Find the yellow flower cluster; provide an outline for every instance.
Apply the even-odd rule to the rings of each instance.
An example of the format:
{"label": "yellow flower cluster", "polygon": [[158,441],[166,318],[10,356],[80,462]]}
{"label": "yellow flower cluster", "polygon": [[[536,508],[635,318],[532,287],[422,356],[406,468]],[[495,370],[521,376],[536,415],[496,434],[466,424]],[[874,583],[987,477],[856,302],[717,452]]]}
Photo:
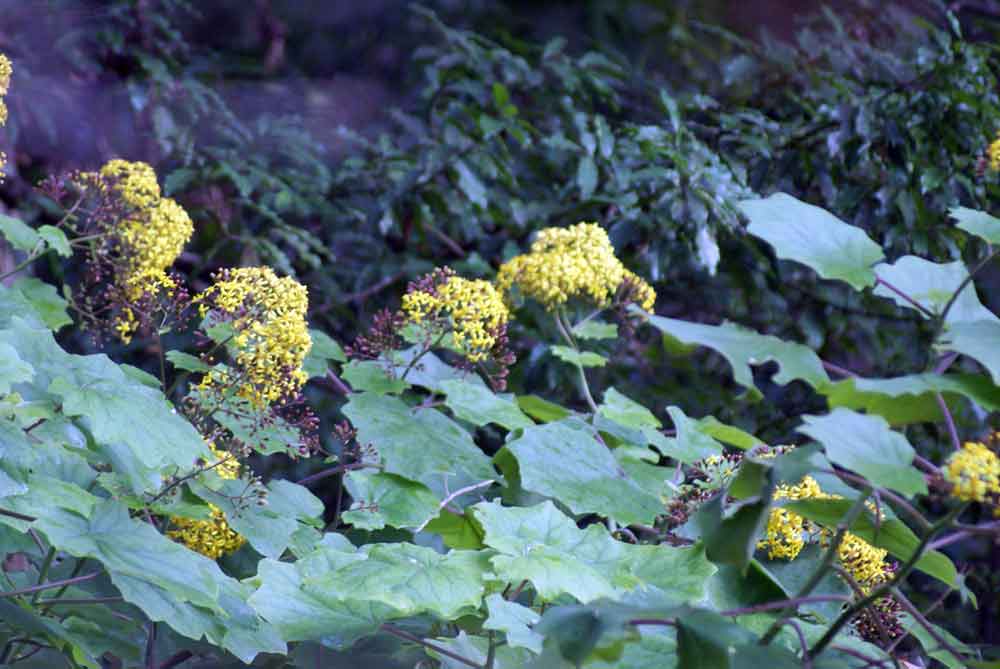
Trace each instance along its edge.
{"label": "yellow flower cluster", "polygon": [[1000,171],[1000,133],[998,133],[997,137],[988,147],[986,152],[989,162],[990,169],[994,171]]}
{"label": "yellow flower cluster", "polygon": [[[0,53],[0,127],[6,124],[7,116],[7,108],[4,102],[3,98],[9,90],[10,80],[13,71],[11,62],[4,54]],[[4,153],[0,152],[0,170],[2,170],[6,161],[6,157]]]}
{"label": "yellow flower cluster", "polygon": [[231,344],[235,351],[237,371],[231,375],[215,373],[206,375],[201,387],[220,387],[235,383],[237,395],[262,408],[273,402],[296,394],[308,378],[301,366],[312,345],[307,326],[308,293],[306,287],[290,277],[278,277],[268,266],[225,270],[217,282],[196,298],[203,316],[212,313],[217,322],[229,322],[234,330]]}
{"label": "yellow flower cluster", "polygon": [[[131,211],[110,230],[117,244],[116,253],[121,262],[116,281],[127,303],[135,303],[147,295],[172,295],[177,286],[167,272],[181,252],[193,233],[193,224],[185,210],[173,199],[161,197],[155,171],[147,163],[112,160],[103,166],[100,172],[101,177],[114,180],[115,191]],[[130,307],[125,306],[115,320],[114,328],[123,342],[128,343],[138,326],[138,320]]]}
{"label": "yellow flower cluster", "polygon": [[[222,556],[236,551],[246,542],[245,538],[230,527],[223,512],[214,505],[210,505],[211,518],[206,520],[177,517],[171,519],[173,528],[167,531],[167,536],[191,549],[212,559],[217,559]],[[235,458],[219,450],[214,445],[208,444],[218,463],[213,469],[224,479],[235,480],[239,475],[240,465]]]}
{"label": "yellow flower cluster", "polygon": [[981,442],[966,442],[961,450],[951,455],[943,469],[944,478],[953,485],[953,496],[960,500],[982,502],[1000,496],[1000,457]]}
{"label": "yellow flower cluster", "polygon": [[598,306],[608,306],[624,282],[631,285],[641,296],[637,303],[645,309],[651,309],[655,300],[655,292],[642,279],[627,271],[617,257],[605,231],[596,223],[580,223],[566,228],[547,228],[540,231],[527,254],[517,256],[501,266],[497,278],[498,287],[506,294],[516,285],[522,293],[542,303],[546,309],[553,310],[574,298],[589,300]]}
{"label": "yellow flower cluster", "polygon": [[[769,559],[793,560],[797,557],[810,537],[819,537],[824,541],[830,538],[830,533],[801,516],[784,508],[778,507],[771,510],[767,525],[765,538],[758,542],[758,548],[767,550]],[[837,551],[839,560],[855,581],[866,591],[885,580],[887,550],[872,546],[859,536],[846,532]],[[840,499],[840,495],[832,495],[822,491],[817,481],[812,476],[805,476],[796,486],[778,485],[773,496],[774,500]],[[870,511],[875,512],[871,505],[867,505]]]}
{"label": "yellow flower cluster", "polygon": [[491,283],[480,279],[472,280],[450,275],[445,281],[429,290],[413,290],[403,297],[402,309],[408,319],[418,325],[427,321],[448,321],[455,346],[471,363],[479,362],[488,357],[495,344],[500,328],[508,322],[509,313],[501,294]]}
{"label": "yellow flower cluster", "polygon": [[884,582],[887,577],[886,564],[887,550],[875,547],[853,534],[848,532],[844,536],[838,548],[838,558],[841,563],[866,593],[873,587]]}

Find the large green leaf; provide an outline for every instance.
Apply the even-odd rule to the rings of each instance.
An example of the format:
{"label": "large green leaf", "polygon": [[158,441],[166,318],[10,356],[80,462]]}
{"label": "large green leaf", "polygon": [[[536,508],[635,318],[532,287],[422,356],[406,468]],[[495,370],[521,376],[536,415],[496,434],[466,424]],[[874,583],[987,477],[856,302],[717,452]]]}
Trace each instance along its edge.
{"label": "large green leaf", "polygon": [[649,523],[664,509],[659,499],[644,490],[621,469],[609,449],[599,441],[593,428],[578,420],[570,419],[527,428],[516,438],[507,443],[506,448],[517,460],[523,489],[556,499],[575,513],[598,513],[626,524],[637,523]]}
{"label": "large green leaf", "polygon": [[386,471],[423,483],[442,499],[451,491],[489,479],[498,478],[488,458],[477,448],[470,435],[456,423],[437,410],[428,408],[419,409],[409,407],[399,398],[371,393],[359,393],[351,396],[343,411],[358,431],[358,443],[374,445]]}
{"label": "large green leaf", "polygon": [[680,408],[672,406],[666,408],[675,426],[676,436],[672,438],[666,438],[665,443],[655,445],[663,454],[685,463],[690,464],[710,456],[721,454],[723,446],[707,431],[715,428],[711,423],[702,423],[686,416]]}
{"label": "large green leaf", "polygon": [[31,309],[41,319],[45,326],[54,331],[60,330],[63,326],[73,324],[72,320],[68,314],[68,302],[63,296],[59,294],[54,286],[33,277],[25,277],[19,279],[11,286],[11,290],[20,293]]}
{"label": "large green leaf", "polygon": [[862,414],[843,408],[837,408],[825,416],[803,416],[804,425],[797,430],[823,444],[830,461],[865,476],[873,485],[893,489],[908,495],[925,494],[927,490],[923,475],[913,467],[914,449],[902,434],[891,430],[887,422],[880,417]]}
{"label": "large green leaf", "polygon": [[940,350],[950,350],[973,358],[983,365],[991,375],[994,384],[1000,386],[1000,321],[994,320],[973,321],[952,323],[948,325],[936,347]]}
{"label": "large green leaf", "polygon": [[0,341],[14,348],[22,359],[35,369],[31,382],[16,387],[23,396],[35,399],[50,399],[60,403],[63,415],[78,418],[80,424],[89,431],[99,454],[124,472],[134,472],[130,479],[136,491],[156,489],[162,476],[193,468],[198,460],[211,458],[208,450],[198,431],[171,407],[161,392],[137,381],[104,355],[79,356],[65,353],[55,341],[50,331],[34,327],[15,317],[9,329],[0,330]]}
{"label": "large green leaf", "polygon": [[4,214],[0,214],[0,233],[10,244],[15,249],[28,252],[32,251],[37,245],[40,239],[38,233],[32,228],[19,219]]}
{"label": "large green leaf", "polygon": [[1000,244],[1000,220],[990,215],[985,212],[964,207],[955,207],[949,210],[949,214],[957,223],[957,227],[968,233],[975,235],[991,244]]}
{"label": "large green leaf", "polygon": [[247,497],[247,482],[240,480],[223,480],[216,477],[213,482],[205,481],[208,485],[192,481],[191,488],[201,498],[215,505],[224,512],[231,527],[245,537],[255,550],[267,557],[278,558],[289,546],[295,533],[302,523],[322,526],[320,519],[324,505],[304,487],[286,480],[273,480],[267,486],[267,505],[262,507],[250,503]]}
{"label": "large green leaf", "polygon": [[[295,564],[265,559],[260,562],[256,579],[259,588],[247,600],[260,616],[275,626],[287,641],[320,640],[334,647],[347,647],[359,638],[373,633],[392,613],[392,608],[376,601],[347,599],[340,596],[336,590],[318,586],[313,582],[314,578],[326,576],[325,570],[335,570],[338,563],[313,555]],[[320,551],[335,553],[343,552],[324,546]]]}
{"label": "large green leaf", "polygon": [[975,374],[951,374],[947,375],[924,373],[892,378],[873,378],[851,377],[824,387],[821,391],[826,396],[831,407],[843,407],[880,415],[893,425],[942,420],[943,416],[935,394],[941,392],[948,405],[955,405],[961,397],[970,399],[988,412],[1000,411],[1000,388],[983,375]]}
{"label": "large green leaf", "polygon": [[505,632],[507,644],[512,647],[526,648],[535,653],[541,653],[542,649],[543,637],[530,629],[540,620],[540,615],[533,610],[518,603],[506,600],[500,594],[491,594],[486,599],[488,617],[483,625],[484,629]]}
{"label": "large green leaf", "polygon": [[[919,540],[909,528],[898,519],[882,519],[876,526],[870,514],[862,513],[852,524],[849,529],[864,540],[878,547],[884,548],[897,558],[904,561],[910,559],[919,544]],[[824,500],[784,501],[780,503],[790,510],[831,529],[835,528],[847,514],[854,502],[846,499],[828,499]],[[940,580],[949,587],[955,587],[958,574],[952,562],[940,551],[927,551],[916,564],[916,568]]]}
{"label": "large green leaf", "polygon": [[359,529],[376,530],[387,526],[399,528],[416,529],[438,515],[440,510],[438,497],[421,483],[393,474],[367,470],[350,471],[343,480],[354,502],[352,509],[343,513],[343,520]]}
{"label": "large green leaf", "polygon": [[[904,256],[893,263],[883,263],[874,268],[877,276],[919,304],[932,314],[940,315],[955,293],[969,277],[968,271],[961,261],[942,264],[932,262],[916,256]],[[976,292],[973,282],[967,282],[949,310],[947,318],[948,323],[982,320],[1000,320],[981,304]],[[874,294],[891,299],[899,306],[915,310],[924,315],[914,304],[884,284],[878,284],[874,290]]]}
{"label": "large green leaf", "polygon": [[15,348],[7,343],[0,343],[0,396],[10,392],[12,384],[20,384],[31,380],[35,371],[32,366],[20,358]]}
{"label": "large green leaf", "polygon": [[685,344],[706,346],[723,355],[732,367],[736,382],[749,389],[754,396],[760,396],[755,387],[750,365],[759,365],[772,360],[778,363],[780,369],[773,378],[776,383],[784,385],[795,379],[801,379],[816,388],[822,387],[830,381],[818,356],[805,345],[783,341],[773,336],[759,334],[736,324],[726,323],[717,326],[694,323],[657,316],[649,316],[650,323],[667,335]]}
{"label": "large green leaf", "polygon": [[326,374],[329,368],[329,361],[346,362],[347,358],[340,344],[321,331],[310,328],[309,333],[312,345],[303,363],[303,368],[310,378],[322,376]]}
{"label": "large green leaf", "polygon": [[571,595],[583,603],[602,598],[618,598],[635,589],[648,590],[657,594],[660,601],[686,602],[700,600],[704,595],[707,581],[714,571],[699,548],[679,548],[662,545],[639,546],[615,541],[601,525],[591,525],[582,530],[549,501],[532,507],[505,507],[493,502],[482,502],[471,509],[485,532],[484,543],[500,553],[490,559],[497,577],[512,584],[528,580],[544,600],[550,601],[564,594]]}
{"label": "large green leaf", "polygon": [[530,419],[522,413],[513,397],[497,395],[483,385],[459,379],[449,379],[441,382],[440,387],[447,396],[445,404],[452,410],[457,418],[468,421],[479,427],[493,422],[510,430],[535,425]]}
{"label": "large green leaf", "polygon": [[800,262],[810,267],[822,278],[843,280],[857,290],[873,285],[876,279],[871,267],[883,258],[882,250],[862,229],[845,223],[822,208],[808,204],[784,193],[776,193],[767,198],[741,201],[738,206],[751,221],[747,231],[771,244],[779,258]]}

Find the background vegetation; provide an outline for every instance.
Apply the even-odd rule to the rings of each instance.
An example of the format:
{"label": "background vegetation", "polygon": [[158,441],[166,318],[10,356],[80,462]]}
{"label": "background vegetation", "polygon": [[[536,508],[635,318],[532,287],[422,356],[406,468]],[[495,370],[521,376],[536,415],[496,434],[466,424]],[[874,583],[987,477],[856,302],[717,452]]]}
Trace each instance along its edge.
{"label": "background vegetation", "polygon": [[[153,164],[166,195],[177,199],[194,218],[195,236],[175,265],[197,292],[223,267],[265,264],[309,286],[309,326],[347,345],[368,328],[380,308],[397,308],[408,282],[444,264],[469,277],[493,278],[500,264],[525,250],[539,229],[593,220],[603,225],[624,265],[653,284],[660,316],[713,324],[728,321],[807,346],[826,362],[865,377],[891,377],[931,367],[939,324],[909,307],[822,277],[748,234],[738,202],[781,192],[819,206],[869,234],[891,262],[908,255],[973,264],[987,256],[987,243],[955,228],[947,214],[955,205],[995,212],[1000,182],[983,164],[984,151],[1000,128],[1000,68],[992,3],[842,2],[818,9],[810,3],[469,1],[339,3],[283,1],[189,3],[184,0],[114,0],[106,2],[0,0],[0,47],[16,64],[1,147],[8,153],[7,179],[0,186],[0,211],[37,227],[57,221],[62,214],[37,187],[44,177],[69,169],[95,169],[114,156]],[[704,349],[692,352],[651,327],[595,345],[610,363],[589,373],[594,387],[615,388],[657,412],[670,404],[695,417],[712,415],[773,445],[803,441],[795,429],[803,413],[823,413],[828,401],[802,381],[776,383],[774,362],[753,367],[753,381],[764,401],[751,402],[724,357]],[[980,606],[971,610],[955,592],[936,607],[931,619],[993,660],[1000,637],[1000,552],[994,536],[978,536],[949,550]],[[516,358],[508,388],[584,411],[574,368],[551,357],[547,316],[528,307],[511,326]],[[67,326],[56,340],[69,353],[103,353],[158,375],[155,340],[94,343],[91,332]],[[326,451],[343,457],[344,443],[333,435],[346,399],[333,377],[317,377],[305,389]],[[945,422],[900,422],[900,429],[923,457],[940,463],[951,449]],[[329,462],[256,454],[252,466],[264,479],[298,480],[329,468]],[[352,661],[370,651],[388,666],[399,647],[379,638],[347,657],[306,642],[295,651],[295,663]],[[47,283],[76,285],[84,268],[50,253],[28,271]],[[958,433],[973,440],[991,432],[990,413],[970,401],[954,407]],[[351,502],[337,476],[313,487],[329,523]],[[994,313],[1000,312],[1000,266],[993,261],[977,273],[978,297]],[[932,578],[910,579],[913,600],[924,607],[938,596]],[[404,531],[353,531],[347,536],[369,542],[397,540]],[[165,348],[193,351],[192,334],[170,333]],[[0,256],[0,275],[24,257],[6,246]],[[477,434],[492,455],[503,439],[488,429]],[[930,496],[917,502],[924,513],[941,513],[941,500]],[[236,559],[226,569],[243,577],[256,572]],[[976,362],[960,357],[953,371],[977,372]]]}

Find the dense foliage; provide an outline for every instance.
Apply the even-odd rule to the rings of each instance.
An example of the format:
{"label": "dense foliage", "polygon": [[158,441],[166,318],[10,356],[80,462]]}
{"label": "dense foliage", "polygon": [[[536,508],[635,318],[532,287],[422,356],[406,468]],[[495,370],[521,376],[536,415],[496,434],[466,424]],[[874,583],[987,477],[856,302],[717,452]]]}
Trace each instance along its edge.
{"label": "dense foliage", "polygon": [[[0,666],[173,666],[708,667],[996,666],[1000,659],[1000,454],[1000,317],[996,316],[997,170],[1000,166],[998,61],[982,27],[943,10],[921,15],[895,7],[812,16],[791,41],[748,38],[701,20],[685,4],[625,3],[631,10],[592,15],[600,49],[541,34],[518,40],[501,29],[457,27],[494,18],[489,7],[449,20],[418,6],[401,18],[414,49],[411,95],[373,131],[326,134],[338,152],[324,150],[306,118],[241,114],[221,91],[224,78],[315,68],[304,15],[262,2],[263,56],[198,49],[199,9],[178,0],[115,2],[68,25],[10,12],[25,32],[0,43],[0,117],[10,138],[0,218]],[[121,82],[128,126],[145,129],[106,155],[49,154],[28,142],[59,116],[21,96],[51,63],[30,45],[40,31],[62,38],[56,59],[79,82]]]}

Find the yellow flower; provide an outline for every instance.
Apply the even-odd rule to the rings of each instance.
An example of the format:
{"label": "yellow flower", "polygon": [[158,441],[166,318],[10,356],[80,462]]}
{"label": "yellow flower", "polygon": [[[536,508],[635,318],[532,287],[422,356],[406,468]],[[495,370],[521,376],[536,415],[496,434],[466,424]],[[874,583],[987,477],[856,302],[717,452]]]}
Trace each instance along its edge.
{"label": "yellow flower", "polygon": [[423,283],[427,289],[412,290],[403,296],[402,311],[410,321],[418,325],[431,319],[438,325],[448,324],[456,348],[471,362],[478,362],[486,359],[496,343],[501,328],[507,324],[509,313],[501,295],[491,283],[480,279],[472,280],[452,275],[446,267],[436,275],[445,279],[436,285],[426,279]]}
{"label": "yellow flower", "polygon": [[[211,518],[206,520],[175,517],[170,520],[174,527],[166,532],[167,536],[192,550],[214,559],[237,550],[246,542],[245,538],[230,527],[224,513],[214,505],[210,505]],[[217,460],[212,469],[223,479],[234,480],[239,477],[240,464],[235,458],[219,449],[209,441],[209,448]]]}
{"label": "yellow flower", "polygon": [[204,388],[220,388],[236,382],[236,394],[262,409],[270,403],[296,395],[308,377],[301,366],[312,345],[306,319],[308,300],[307,288],[290,277],[277,277],[269,267],[225,269],[214,284],[195,299],[201,306],[203,315],[211,313],[216,322],[229,322],[235,330],[230,343],[235,350],[236,370],[229,374],[219,371],[208,374],[200,385]]}
{"label": "yellow flower", "polygon": [[943,468],[944,478],[953,485],[952,495],[959,500],[982,502],[991,501],[991,497],[1000,496],[1000,457],[983,444],[976,442],[966,442],[961,450],[951,455]]}
{"label": "yellow flower", "polygon": [[246,542],[245,538],[230,527],[223,512],[211,504],[211,519],[205,520],[176,517],[171,520],[174,528],[167,531],[168,537],[203,555],[212,559],[216,559],[239,549]]}
{"label": "yellow flower", "polygon": [[[0,126],[5,125],[8,113],[7,108],[2,98],[8,92],[10,81],[13,69],[10,61],[4,54],[0,53]],[[3,152],[0,152],[0,171],[5,166],[6,156]]]}
{"label": "yellow flower", "polygon": [[994,171],[1000,171],[1000,133],[998,133],[997,138],[987,147],[987,156],[989,160],[990,169]]}
{"label": "yellow flower", "polygon": [[[128,343],[140,324],[133,308],[140,300],[152,296],[172,297],[178,285],[167,273],[193,234],[193,223],[184,209],[172,199],[162,198],[155,171],[149,164],[115,159],[101,167],[99,176],[111,181],[115,193],[128,208],[126,215],[106,229],[114,245],[115,284],[125,305],[114,319],[113,328],[123,342]],[[82,175],[82,184],[93,186],[97,176],[90,173]]]}
{"label": "yellow flower", "polygon": [[864,592],[869,592],[871,588],[884,582],[887,577],[886,564],[887,550],[873,546],[854,534],[846,532],[837,550],[838,559]]}
{"label": "yellow flower", "polygon": [[554,310],[572,299],[583,299],[602,307],[610,305],[620,287],[637,291],[638,299],[631,299],[649,310],[655,301],[655,293],[651,287],[626,269],[618,259],[605,231],[596,223],[581,223],[567,228],[547,228],[540,231],[527,254],[517,256],[501,266],[497,278],[497,286],[507,295],[516,286],[525,295],[542,303],[547,310]]}
{"label": "yellow flower", "polygon": [[[806,544],[808,538],[818,536],[824,543],[832,537],[830,531],[821,528],[798,514],[781,507],[772,509],[767,524],[765,538],[758,542],[758,548],[767,549],[769,559],[794,560]],[[847,531],[838,547],[837,558],[865,592],[886,579],[887,551],[873,546],[858,536]],[[796,486],[778,485],[773,496],[774,500],[840,499],[840,495],[832,495],[822,491],[817,481],[812,476],[806,476]],[[874,515],[875,511],[872,505],[865,505]]]}
{"label": "yellow flower", "polygon": [[[767,548],[769,559],[781,559],[794,560],[804,547],[806,534],[816,532],[817,528],[801,516],[778,506],[771,510],[767,525],[765,538],[758,542],[758,548]],[[825,499],[831,496],[824,494],[813,477],[806,475],[798,485],[779,485],[772,496],[775,501],[782,500]]]}

